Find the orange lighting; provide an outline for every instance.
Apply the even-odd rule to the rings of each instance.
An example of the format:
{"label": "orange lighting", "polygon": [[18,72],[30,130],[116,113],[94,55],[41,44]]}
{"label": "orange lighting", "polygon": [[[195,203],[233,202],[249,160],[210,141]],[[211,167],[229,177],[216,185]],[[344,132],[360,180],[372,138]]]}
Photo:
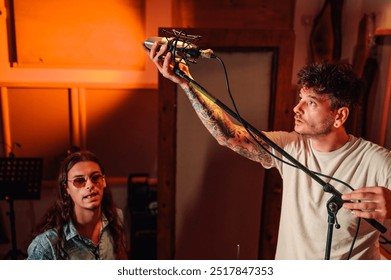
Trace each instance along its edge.
{"label": "orange lighting", "polygon": [[18,60],[16,66],[73,68],[142,70],[145,66],[145,54],[141,46],[145,36],[145,5],[144,1],[113,0],[109,1],[83,0],[49,0],[31,1],[15,0],[15,19],[17,55]]}

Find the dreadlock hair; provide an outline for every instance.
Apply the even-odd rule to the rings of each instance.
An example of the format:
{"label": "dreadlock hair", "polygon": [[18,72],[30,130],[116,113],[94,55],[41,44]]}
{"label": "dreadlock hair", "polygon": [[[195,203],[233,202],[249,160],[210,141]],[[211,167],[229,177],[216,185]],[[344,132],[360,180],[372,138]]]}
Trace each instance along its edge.
{"label": "dreadlock hair", "polygon": [[[65,238],[63,230],[63,226],[71,221],[74,207],[74,203],[66,190],[68,177],[67,179],[68,172],[74,165],[80,162],[89,161],[96,162],[99,166],[103,175],[105,174],[103,166],[95,154],[88,151],[78,151],[68,155],[61,164],[58,180],[58,198],[46,214],[42,221],[37,227],[37,228],[33,235],[34,237],[50,229],[55,229],[57,233],[56,254],[58,259],[67,259],[68,255],[63,246],[63,242]],[[124,231],[124,226],[119,216],[113,200],[111,190],[107,185],[104,189],[101,205],[102,205],[102,211],[105,215],[109,223],[109,229],[114,242],[114,250],[117,259],[126,259],[126,249]]]}
{"label": "dreadlock hair", "polygon": [[298,84],[303,87],[313,89],[318,94],[328,94],[331,100],[331,106],[334,110],[345,106],[351,109],[356,105],[362,93],[362,82],[356,77],[351,64],[344,62],[322,62],[308,65],[301,69],[298,73]]}

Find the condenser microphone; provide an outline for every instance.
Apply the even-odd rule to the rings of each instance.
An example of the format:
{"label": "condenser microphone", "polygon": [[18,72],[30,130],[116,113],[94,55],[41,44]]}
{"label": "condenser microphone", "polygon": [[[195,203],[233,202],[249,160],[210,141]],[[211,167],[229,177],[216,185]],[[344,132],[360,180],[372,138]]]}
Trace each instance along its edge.
{"label": "condenser microphone", "polygon": [[[159,42],[159,44],[163,45],[167,44],[168,46],[165,54],[172,51],[175,56],[182,57],[184,56],[189,59],[195,59],[200,57],[205,58],[216,58],[216,56],[210,48],[205,50],[201,49],[197,46],[191,43],[181,41],[173,37],[169,38],[163,37],[152,37],[148,38],[144,41],[144,45],[149,51],[155,42]],[[164,59],[164,53],[162,57]]]}

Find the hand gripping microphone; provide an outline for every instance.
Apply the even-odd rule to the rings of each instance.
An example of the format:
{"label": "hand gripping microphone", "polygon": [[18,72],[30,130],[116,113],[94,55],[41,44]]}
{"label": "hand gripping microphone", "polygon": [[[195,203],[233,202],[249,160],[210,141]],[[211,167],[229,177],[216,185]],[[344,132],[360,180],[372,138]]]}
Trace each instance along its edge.
{"label": "hand gripping microphone", "polygon": [[169,52],[172,52],[174,57],[184,58],[194,62],[194,60],[200,57],[205,58],[216,58],[216,55],[214,55],[212,50],[208,49],[204,50],[191,43],[181,41],[176,38],[172,37],[169,38],[165,37],[152,37],[146,39],[144,43],[145,49],[146,47],[149,51],[155,42],[159,42],[160,45],[168,45],[166,52],[160,57],[164,59],[164,55]]}

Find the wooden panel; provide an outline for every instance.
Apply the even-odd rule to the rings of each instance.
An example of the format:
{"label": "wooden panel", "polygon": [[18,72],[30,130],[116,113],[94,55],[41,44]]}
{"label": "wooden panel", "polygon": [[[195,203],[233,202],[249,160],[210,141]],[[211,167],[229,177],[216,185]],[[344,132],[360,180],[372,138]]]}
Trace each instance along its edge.
{"label": "wooden panel", "polygon": [[176,167],[176,110],[177,104],[176,93],[176,85],[159,75],[158,116],[159,114],[158,129],[158,205],[157,236],[157,259],[173,259],[175,252],[175,217]]}
{"label": "wooden panel", "polygon": [[378,36],[391,36],[391,28],[377,28],[375,32],[375,35]]}
{"label": "wooden panel", "polygon": [[[182,90],[178,89],[177,127],[176,206],[176,239],[175,259],[257,259],[261,218],[261,210],[264,175],[264,170],[259,164],[242,157],[228,149],[219,145],[205,128],[195,113],[187,97]],[[262,48],[226,50],[213,48],[215,52],[224,63],[227,69],[231,92],[241,116],[260,131],[267,130],[269,125],[269,111],[271,91],[271,84],[275,83],[274,60],[277,54],[274,48]],[[223,70],[218,60],[200,59],[192,68],[192,76],[211,94],[229,107],[234,107],[227,92]],[[241,247],[240,252],[236,253],[237,246]]]}
{"label": "wooden panel", "polygon": [[69,148],[69,125],[68,102],[68,94],[67,89],[34,88],[9,88],[9,112],[11,133],[13,142],[19,143],[21,147],[15,147],[14,152],[16,157],[44,157],[44,179],[49,180],[56,179],[58,172],[59,162],[66,153]]}
{"label": "wooden panel", "polygon": [[288,30],[293,29],[293,21],[295,5],[295,0],[239,0],[230,1],[190,0],[173,0],[173,22],[174,26],[205,28],[215,27],[213,28],[242,28],[276,30]]}
{"label": "wooden panel", "polygon": [[83,0],[42,0],[38,1],[30,0],[14,0],[14,8],[17,63],[13,66],[26,67],[56,67],[121,69],[142,70],[145,66],[144,50],[139,46],[145,37],[145,0],[129,1],[125,0],[105,1]]}
{"label": "wooden panel", "polygon": [[155,90],[137,90],[115,89],[91,89],[87,88],[85,93],[86,117],[87,122],[86,135],[86,147],[95,152],[106,165],[106,171],[110,176],[119,177],[128,176],[130,172],[135,173],[147,173],[152,177],[156,177],[157,131],[157,104],[158,98]]}

